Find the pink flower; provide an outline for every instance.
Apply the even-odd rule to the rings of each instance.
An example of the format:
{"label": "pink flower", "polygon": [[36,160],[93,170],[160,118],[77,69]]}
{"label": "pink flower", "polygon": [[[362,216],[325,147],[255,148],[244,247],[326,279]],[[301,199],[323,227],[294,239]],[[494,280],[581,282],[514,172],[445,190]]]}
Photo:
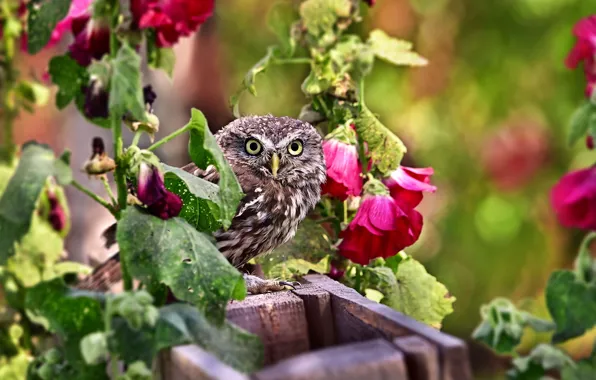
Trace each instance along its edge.
{"label": "pink flower", "polygon": [[594,58],[596,51],[596,16],[589,16],[579,21],[573,28],[573,34],[577,37],[577,41],[565,61],[567,67],[571,69],[575,69],[581,61],[584,61],[584,70],[588,84],[586,88],[586,96],[590,98],[596,78],[596,63]]}
{"label": "pink flower", "polygon": [[363,180],[361,176],[361,167],[356,146],[352,144],[343,142],[334,138],[323,141],[323,148],[327,169],[327,178],[326,182],[322,187],[322,194],[326,194],[344,201],[349,196],[358,196],[362,192]]}
{"label": "pink flower", "polygon": [[175,44],[179,38],[191,35],[203,23],[212,15],[214,6],[214,0],[131,0],[131,10],[134,19],[140,29],[151,28],[155,28],[156,32],[156,39],[158,47],[169,47]]}
{"label": "pink flower", "polygon": [[137,183],[137,197],[141,202],[147,206],[147,210],[153,215],[165,220],[179,215],[183,205],[181,198],[176,194],[169,191],[165,188],[163,175],[156,167],[143,163],[139,167],[139,173]]}
{"label": "pink flower", "polygon": [[420,203],[423,197],[422,191],[434,193],[437,187],[430,185],[430,177],[434,172],[433,168],[412,168],[401,166],[382,182],[389,188],[391,196],[403,207],[414,208]]}
{"label": "pink flower", "polygon": [[558,183],[553,188],[551,194],[551,202],[560,223],[567,227],[573,227],[590,230],[596,230],[596,166],[571,172],[562,177]]}
{"label": "pink flower", "polygon": [[343,239],[338,248],[341,255],[358,264],[367,265],[371,259],[379,257],[387,258],[393,256],[403,249],[413,244],[419,238],[423,223],[421,214],[412,208],[402,208],[397,201],[390,196],[388,190],[378,181],[371,179],[367,184],[367,188],[373,187],[373,192],[365,195],[355,217],[346,230],[339,235]]}
{"label": "pink flower", "polygon": [[73,20],[90,14],[90,7],[93,0],[72,0],[69,11],[66,17],[59,22],[58,23],[53,31],[49,43],[45,47],[50,47],[58,42],[66,32],[70,30],[72,26]]}

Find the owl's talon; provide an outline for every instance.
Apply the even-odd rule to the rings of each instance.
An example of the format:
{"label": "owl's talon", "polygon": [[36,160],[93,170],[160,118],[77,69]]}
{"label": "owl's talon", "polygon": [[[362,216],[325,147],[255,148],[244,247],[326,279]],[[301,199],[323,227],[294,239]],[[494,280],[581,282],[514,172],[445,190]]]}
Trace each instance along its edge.
{"label": "owl's talon", "polygon": [[275,292],[279,291],[286,290],[286,286],[294,289],[298,286],[300,286],[300,283],[296,282],[281,281],[273,280],[268,280],[262,279],[256,276],[252,275],[245,274],[244,277],[245,282],[247,291],[252,294],[260,294],[270,292]]}
{"label": "owl's talon", "polygon": [[290,287],[294,290],[297,288],[295,287],[299,287],[302,285],[298,282],[295,282],[279,281],[279,284],[282,286],[286,286]]}

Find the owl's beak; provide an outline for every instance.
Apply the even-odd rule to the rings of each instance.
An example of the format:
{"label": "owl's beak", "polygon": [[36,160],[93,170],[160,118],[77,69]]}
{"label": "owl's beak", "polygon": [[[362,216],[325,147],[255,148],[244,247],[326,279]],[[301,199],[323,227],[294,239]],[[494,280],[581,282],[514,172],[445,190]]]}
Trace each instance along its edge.
{"label": "owl's beak", "polygon": [[273,155],[271,159],[271,172],[274,178],[278,177],[277,176],[278,171],[279,167],[279,157],[277,153],[273,153]]}

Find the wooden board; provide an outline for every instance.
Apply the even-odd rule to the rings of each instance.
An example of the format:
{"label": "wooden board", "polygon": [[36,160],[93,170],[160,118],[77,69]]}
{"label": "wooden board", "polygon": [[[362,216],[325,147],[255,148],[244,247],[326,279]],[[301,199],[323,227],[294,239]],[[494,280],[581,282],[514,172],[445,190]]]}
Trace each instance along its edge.
{"label": "wooden board", "polygon": [[408,370],[409,380],[440,380],[439,358],[438,351],[435,346],[418,336],[414,336],[400,337],[393,339],[393,344],[404,354]]}
{"label": "wooden board", "polygon": [[310,344],[312,349],[322,348],[331,346],[335,344],[335,332],[334,321],[331,306],[331,298],[328,292],[318,287],[311,284],[305,284],[292,292],[300,297],[304,303],[306,314],[306,318],[308,326]]}
{"label": "wooden board", "polygon": [[441,380],[465,380],[472,379],[472,374],[465,342],[457,338],[442,333],[438,330],[414,320],[386,306],[363,297],[354,290],[344,286],[324,275],[308,275],[304,277],[304,281],[313,284],[330,293],[331,297],[331,303],[335,324],[335,331],[338,343],[343,343],[380,337],[391,340],[401,336],[412,335],[420,336],[436,346],[439,351],[439,357],[441,376]]}
{"label": "wooden board", "polygon": [[264,364],[268,365],[289,357],[305,352],[310,349],[309,337],[304,304],[301,298],[288,291],[256,295],[249,295],[241,302],[231,302],[227,309],[227,317],[230,321],[261,338],[264,346]]}
{"label": "wooden board", "polygon": [[401,352],[385,340],[378,339],[314,351],[291,358],[264,369],[253,375],[256,380],[393,380],[408,380],[404,357]]}
{"label": "wooden board", "polygon": [[161,371],[162,379],[175,380],[249,380],[248,376],[238,372],[232,368],[218,360],[215,356],[195,345],[177,346],[161,353],[161,363],[160,367]]}

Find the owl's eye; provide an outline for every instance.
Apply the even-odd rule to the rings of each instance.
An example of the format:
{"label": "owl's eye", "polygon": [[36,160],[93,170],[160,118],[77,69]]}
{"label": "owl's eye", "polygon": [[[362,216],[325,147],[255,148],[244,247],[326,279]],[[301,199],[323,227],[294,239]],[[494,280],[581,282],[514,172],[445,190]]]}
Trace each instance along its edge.
{"label": "owl's eye", "polygon": [[245,148],[246,152],[251,155],[256,155],[260,154],[262,150],[262,146],[260,142],[255,139],[251,138],[247,140],[246,139]]}
{"label": "owl's eye", "polygon": [[303,145],[302,141],[298,140],[293,140],[288,146],[288,151],[291,155],[296,156],[300,155],[303,151]]}

